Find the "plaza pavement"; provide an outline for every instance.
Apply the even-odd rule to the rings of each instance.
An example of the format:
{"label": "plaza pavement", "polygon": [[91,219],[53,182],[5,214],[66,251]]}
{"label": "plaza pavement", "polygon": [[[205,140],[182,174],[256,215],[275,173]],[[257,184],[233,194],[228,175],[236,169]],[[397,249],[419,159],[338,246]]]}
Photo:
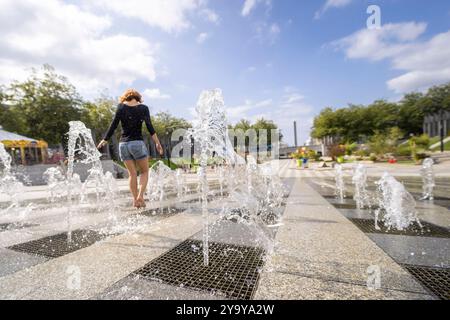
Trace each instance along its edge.
{"label": "plaza pavement", "polygon": [[[297,179],[287,203],[284,219],[284,225],[280,227],[276,237],[276,247],[261,277],[256,299],[331,299],[335,300],[362,299],[433,299],[430,295],[403,269],[363,233],[332,206],[307,184],[304,181]],[[368,268],[372,266],[376,266],[381,271],[380,278],[381,287],[377,290],[370,290],[366,283],[369,277]]]}
{"label": "plaza pavement", "polygon": [[[286,203],[283,223],[277,232],[274,251],[261,274],[259,284],[255,295],[255,299],[434,299],[431,295],[408,273],[372,240],[349,221],[302,178],[310,178],[319,173],[329,175],[330,170],[297,170],[293,161],[280,161],[280,175],[292,189]],[[138,230],[114,236],[88,247],[55,259],[46,259],[14,252],[4,248],[14,242],[14,238],[28,229],[16,231],[0,238],[0,269],[10,269],[0,273],[0,299],[213,299],[222,298],[203,292],[132,278],[131,273],[188,238],[199,237],[202,227],[202,218],[196,209],[181,214],[165,217],[144,225]],[[238,235],[246,234],[245,230],[236,233],[237,229],[226,231],[227,225],[223,224],[215,240],[248,245],[252,240]],[[371,291],[367,285],[368,268],[376,266],[381,272],[381,288]],[[69,271],[72,266],[77,266],[81,276],[80,287],[75,289],[68,287]],[[29,191],[23,195],[25,199],[32,200],[43,198],[47,191],[41,187],[27,187]],[[413,175],[418,176],[419,168],[406,166],[401,170],[392,169],[397,174]],[[375,166],[370,169],[370,174],[376,176],[393,167],[382,168]],[[120,189],[126,193],[127,181],[119,181]],[[447,177],[446,167],[437,172],[438,176]],[[220,201],[211,203],[211,208],[220,207]],[[46,230],[42,227],[36,237],[43,236]],[[15,258],[16,268],[7,262]],[[195,175],[189,178],[195,180]]]}

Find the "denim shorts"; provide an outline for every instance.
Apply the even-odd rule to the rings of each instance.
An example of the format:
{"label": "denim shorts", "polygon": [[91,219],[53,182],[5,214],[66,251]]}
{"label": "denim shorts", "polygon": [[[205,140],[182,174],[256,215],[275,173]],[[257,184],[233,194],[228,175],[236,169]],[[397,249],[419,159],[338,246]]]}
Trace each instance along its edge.
{"label": "denim shorts", "polygon": [[147,148],[144,142],[142,141],[130,141],[128,142],[121,142],[119,145],[119,149],[120,157],[122,161],[135,160],[141,160],[147,158],[149,155]]}

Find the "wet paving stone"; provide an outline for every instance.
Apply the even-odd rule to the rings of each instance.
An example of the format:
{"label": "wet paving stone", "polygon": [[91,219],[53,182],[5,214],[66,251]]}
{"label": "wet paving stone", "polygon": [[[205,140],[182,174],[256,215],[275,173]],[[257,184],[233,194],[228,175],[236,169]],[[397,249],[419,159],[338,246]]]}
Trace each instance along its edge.
{"label": "wet paving stone", "polygon": [[28,228],[39,226],[38,224],[22,223],[2,223],[4,224],[0,224],[0,232],[4,231],[8,231],[17,230]]}

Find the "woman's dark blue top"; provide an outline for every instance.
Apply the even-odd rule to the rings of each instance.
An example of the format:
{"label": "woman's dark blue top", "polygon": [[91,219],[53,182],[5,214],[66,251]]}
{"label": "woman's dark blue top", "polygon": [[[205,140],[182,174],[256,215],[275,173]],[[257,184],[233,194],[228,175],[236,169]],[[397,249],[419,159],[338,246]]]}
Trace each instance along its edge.
{"label": "woman's dark blue top", "polygon": [[119,104],[116,113],[112,122],[104,138],[105,141],[109,141],[120,122],[122,126],[122,133],[121,137],[120,142],[127,142],[132,141],[143,140],[142,129],[142,124],[145,122],[147,128],[151,135],[153,136],[156,132],[151,122],[150,114],[148,106],[142,104],[132,107],[125,104]]}

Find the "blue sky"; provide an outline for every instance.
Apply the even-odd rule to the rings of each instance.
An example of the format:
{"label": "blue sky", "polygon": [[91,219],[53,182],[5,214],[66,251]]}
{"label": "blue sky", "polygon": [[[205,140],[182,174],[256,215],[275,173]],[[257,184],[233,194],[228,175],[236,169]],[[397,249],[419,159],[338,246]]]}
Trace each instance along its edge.
{"label": "blue sky", "polygon": [[[450,2],[446,0],[387,0],[381,1],[345,0],[130,0],[64,1],[0,0],[0,30],[3,36],[0,42],[0,82],[4,83],[25,77],[29,68],[46,63],[54,65],[60,73],[67,75],[86,98],[96,97],[102,89],[107,89],[110,95],[117,96],[127,87],[134,87],[143,92],[152,112],[167,111],[192,120],[194,107],[201,90],[218,87],[223,90],[230,122],[235,122],[242,118],[254,120],[260,117],[272,119],[279,124],[288,143],[293,143],[292,121],[296,120],[299,125],[300,143],[308,138],[313,117],[325,106],[341,107],[349,103],[369,103],[376,99],[398,100],[404,92],[426,89],[432,85],[450,81]],[[381,8],[381,25],[379,29],[366,29],[367,7],[373,3]],[[16,18],[24,22],[18,26]]]}

